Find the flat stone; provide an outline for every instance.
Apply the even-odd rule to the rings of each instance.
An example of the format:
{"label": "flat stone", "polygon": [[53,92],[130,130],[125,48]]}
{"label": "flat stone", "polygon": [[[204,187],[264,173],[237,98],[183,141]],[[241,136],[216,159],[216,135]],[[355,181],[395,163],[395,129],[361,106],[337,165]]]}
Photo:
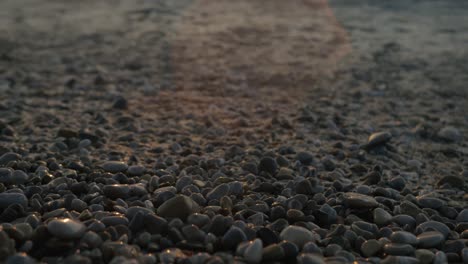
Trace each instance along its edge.
{"label": "flat stone", "polygon": [[129,197],[130,195],[130,189],[129,185],[125,184],[114,184],[112,185],[105,185],[102,189],[105,196],[112,199],[119,199],[117,198],[125,199]]}
{"label": "flat stone", "polygon": [[61,239],[71,240],[72,239],[78,239],[84,234],[86,230],[86,226],[82,223],[78,221],[68,218],[62,219],[56,219],[52,220],[47,224],[47,228],[50,233],[55,236]]}
{"label": "flat stone", "polygon": [[429,221],[425,222],[416,227],[416,234],[419,234],[428,231],[437,231],[444,235],[445,238],[447,238],[450,233],[450,229],[443,223],[435,221]]}
{"label": "flat stone", "polygon": [[28,205],[28,201],[27,197],[24,194],[20,193],[15,193],[11,192],[13,193],[0,193],[0,209],[4,209],[8,207],[13,204],[18,204],[22,206],[22,207],[26,209]]}
{"label": "flat stone", "polygon": [[106,171],[112,173],[123,172],[127,170],[128,169],[128,165],[126,163],[119,161],[108,161],[108,162],[103,163],[101,167]]}
{"label": "flat stone", "polygon": [[191,214],[198,212],[199,208],[198,204],[191,199],[191,198],[184,195],[178,195],[166,201],[157,209],[157,213],[159,216],[173,218],[179,218],[184,220]]}
{"label": "flat stone", "polygon": [[417,237],[418,243],[418,247],[421,248],[435,248],[439,247],[443,244],[445,240],[445,236],[441,232],[435,231],[427,231],[429,232],[424,232],[418,235]]}
{"label": "flat stone", "polygon": [[446,202],[438,198],[431,197],[425,196],[420,196],[416,197],[418,203],[421,208],[431,208],[437,210],[442,207],[446,205]]}
{"label": "flat stone", "polygon": [[346,192],[348,193],[344,193],[343,197],[345,202],[349,207],[354,208],[373,208],[378,206],[380,204],[372,197],[367,195],[359,194],[360,193]]}
{"label": "flat stone", "polygon": [[129,222],[127,218],[123,216],[106,216],[101,219],[101,222],[107,226],[125,225],[126,227],[129,223]]}
{"label": "flat stone", "polygon": [[384,252],[389,255],[393,255],[404,256],[413,254],[415,250],[415,248],[408,244],[389,243],[384,246]]}
{"label": "flat stone", "polygon": [[146,171],[146,168],[144,166],[136,165],[131,165],[133,166],[129,166],[127,170],[128,174],[132,176],[139,176],[143,175]]}
{"label": "flat stone", "polygon": [[396,231],[391,234],[390,239],[393,243],[408,244],[412,245],[413,246],[417,245],[418,243],[417,237],[413,234],[405,231]]}
{"label": "flat stone", "polygon": [[302,248],[305,243],[310,242],[315,242],[316,240],[316,236],[309,230],[303,227],[291,225],[282,230],[280,234],[280,238],[281,240],[285,240],[291,242],[295,244],[300,248]]}

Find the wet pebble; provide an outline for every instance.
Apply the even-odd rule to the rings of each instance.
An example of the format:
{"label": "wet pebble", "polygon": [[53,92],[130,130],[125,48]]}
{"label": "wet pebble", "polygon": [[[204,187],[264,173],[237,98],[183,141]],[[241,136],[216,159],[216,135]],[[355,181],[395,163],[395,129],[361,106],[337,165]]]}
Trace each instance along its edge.
{"label": "wet pebble", "polygon": [[435,248],[439,247],[443,244],[445,240],[445,235],[437,231],[427,231],[429,232],[424,232],[418,235],[417,237],[418,243],[418,247],[421,248]]}
{"label": "wet pebble", "polygon": [[370,196],[357,193],[350,192],[346,192],[343,196],[345,202],[349,207],[356,208],[373,208],[378,206],[378,202],[374,198]]}
{"label": "wet pebble", "polygon": [[24,194],[20,193],[13,192],[9,193],[3,192],[4,193],[0,193],[0,209],[4,209],[8,207],[13,204],[17,204],[23,206],[21,207],[26,208],[28,204],[28,200],[26,196]]}

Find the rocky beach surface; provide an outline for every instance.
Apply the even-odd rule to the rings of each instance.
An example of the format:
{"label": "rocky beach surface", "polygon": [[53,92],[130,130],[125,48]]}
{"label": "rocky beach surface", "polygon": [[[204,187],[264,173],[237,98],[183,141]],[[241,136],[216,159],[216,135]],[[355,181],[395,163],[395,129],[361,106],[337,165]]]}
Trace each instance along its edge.
{"label": "rocky beach surface", "polygon": [[[468,5],[449,1],[395,1],[380,5],[372,1],[312,1],[248,0],[100,1],[2,0],[0,6],[0,263],[58,263],[77,264],[100,263],[181,263],[186,264],[259,263],[290,263],[309,264],[332,263],[468,263],[468,78],[467,17]],[[437,10],[439,23],[430,22]]]}

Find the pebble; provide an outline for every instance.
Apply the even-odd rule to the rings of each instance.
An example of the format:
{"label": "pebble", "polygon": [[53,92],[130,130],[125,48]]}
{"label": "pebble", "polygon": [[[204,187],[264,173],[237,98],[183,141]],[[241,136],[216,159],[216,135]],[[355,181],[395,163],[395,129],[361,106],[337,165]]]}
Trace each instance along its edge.
{"label": "pebble", "polygon": [[390,239],[393,243],[408,244],[413,245],[411,246],[416,246],[418,243],[417,237],[413,234],[405,231],[396,231],[391,234]]}
{"label": "pebble", "polygon": [[15,170],[12,175],[11,177],[14,184],[24,184],[29,180],[29,176],[24,171],[20,170]]}
{"label": "pebble", "polygon": [[47,230],[53,235],[59,238],[68,240],[80,238],[86,230],[86,226],[82,223],[78,221],[67,218],[62,219],[54,219],[50,221],[47,225]]}
{"label": "pebble", "polygon": [[207,194],[206,197],[209,200],[218,200],[218,202],[221,198],[222,197],[228,194],[229,190],[229,185],[225,183],[221,184],[216,187]]}
{"label": "pebble", "polygon": [[425,222],[416,227],[416,234],[419,234],[428,231],[437,231],[444,235],[445,238],[447,238],[450,233],[450,229],[443,223],[435,221],[427,221],[429,222]]}
{"label": "pebble", "polygon": [[146,168],[143,166],[135,165],[131,165],[133,166],[129,166],[127,170],[128,174],[132,176],[139,176],[143,175],[146,171]]}
{"label": "pebble", "polygon": [[231,227],[223,236],[221,241],[223,246],[227,249],[234,249],[242,242],[246,241],[248,239],[247,238],[244,232],[239,228],[235,226],[231,226]]}
{"label": "pebble", "polygon": [[23,208],[27,208],[28,203],[28,199],[27,198],[24,194],[20,193],[16,193],[10,192],[12,193],[8,193],[2,192],[4,193],[0,193],[0,209],[5,209],[11,205],[14,204],[18,204],[22,206]]}
{"label": "pebble", "polygon": [[366,147],[367,149],[371,149],[375,147],[386,143],[389,142],[392,137],[392,135],[388,132],[377,132],[372,134],[371,134],[368,139],[368,141]]}
{"label": "pebble", "polygon": [[381,245],[378,240],[373,239],[372,239],[365,241],[361,246],[361,251],[365,257],[371,257],[377,255],[381,249]]}
{"label": "pebble", "polygon": [[416,197],[418,203],[421,208],[431,208],[437,210],[442,207],[446,205],[446,202],[440,199],[432,197],[424,196],[420,196]]}
{"label": "pebble", "polygon": [[16,254],[11,256],[7,259],[5,264],[35,264],[38,262],[24,253],[18,253]]}
{"label": "pebble", "polygon": [[274,159],[270,157],[265,157],[261,159],[259,164],[258,167],[259,171],[263,171],[268,173],[271,175],[275,175],[277,170],[278,170],[278,165],[275,159]]}
{"label": "pebble", "polygon": [[301,151],[296,154],[296,159],[301,162],[302,165],[310,165],[313,161],[313,155],[309,152]]}
{"label": "pebble", "polygon": [[179,218],[184,220],[191,214],[198,212],[199,208],[198,204],[191,199],[191,198],[184,195],[178,195],[166,201],[157,209],[157,213],[159,216],[171,218]]}
{"label": "pebble", "polygon": [[13,170],[9,168],[0,168],[0,183],[3,183],[8,184],[12,183],[12,178]]}
{"label": "pebble", "polygon": [[434,257],[435,259],[435,255],[432,251],[425,249],[417,249],[415,252],[415,256],[420,262],[420,264],[429,264],[433,263]]}
{"label": "pebble", "polygon": [[117,198],[125,199],[129,197],[130,195],[130,189],[129,185],[125,184],[114,184],[112,185],[107,185],[102,188],[104,189],[102,189],[105,196],[112,199],[119,199]]}
{"label": "pebble", "polygon": [[260,263],[262,259],[263,248],[263,244],[261,240],[259,239],[254,239],[256,240],[240,243],[238,247],[237,246],[236,254],[242,256],[247,262],[251,264]]}
{"label": "pebble", "polygon": [[385,244],[384,249],[383,249],[385,253],[389,255],[393,255],[404,256],[413,254],[415,250],[415,248],[408,244],[388,243],[389,244]]}
{"label": "pebble", "polygon": [[418,235],[417,237],[418,243],[418,247],[421,248],[435,248],[439,247],[443,244],[445,240],[445,236],[441,232],[435,231],[427,231],[429,232],[424,232]]}
{"label": "pebble", "polygon": [[282,230],[280,234],[280,238],[281,240],[285,240],[293,243],[299,247],[300,248],[301,248],[308,242],[314,242],[316,241],[316,237],[312,232],[305,228],[304,227],[291,225]]}
{"label": "pebble", "polygon": [[123,172],[127,170],[128,169],[128,165],[126,163],[119,161],[109,161],[102,164],[102,168],[107,172],[114,173]]}
{"label": "pebble", "polygon": [[305,253],[306,254],[300,254],[297,258],[297,263],[300,264],[317,264],[334,263],[340,263],[338,262],[329,262],[325,261],[323,257],[318,255]]}
{"label": "pebble", "polygon": [[21,156],[19,154],[12,152],[7,152],[0,156],[0,166],[4,166],[8,164],[8,163],[12,161],[16,161],[21,159]]}
{"label": "pebble", "polygon": [[461,132],[457,129],[454,127],[448,126],[439,130],[437,134],[439,138],[448,142],[454,143],[455,142],[461,141],[463,138],[463,136]]}
{"label": "pebble", "polygon": [[349,207],[356,208],[373,208],[378,206],[378,202],[374,198],[370,196],[357,193],[350,192],[346,192],[343,196],[345,202]]}
{"label": "pebble", "polygon": [[406,256],[395,256],[391,255],[389,256],[388,256],[379,263],[382,264],[419,264],[419,260],[417,258]]}
{"label": "pebble", "polygon": [[375,210],[374,208],[373,215],[374,223],[375,223],[380,226],[384,226],[390,223],[392,219],[392,215],[383,209],[381,208],[376,208]]}
{"label": "pebble", "polygon": [[468,222],[468,209],[464,209],[457,215],[456,220],[458,222]]}

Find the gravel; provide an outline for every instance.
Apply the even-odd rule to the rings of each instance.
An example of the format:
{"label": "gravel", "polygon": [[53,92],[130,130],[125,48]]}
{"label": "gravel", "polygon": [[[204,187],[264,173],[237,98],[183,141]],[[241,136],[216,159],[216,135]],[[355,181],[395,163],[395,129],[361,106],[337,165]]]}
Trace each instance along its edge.
{"label": "gravel", "polygon": [[[261,57],[278,51],[279,59],[306,50],[308,55],[324,34],[309,37],[311,33],[325,28],[329,23],[311,23],[326,13],[322,8],[310,9],[299,2],[273,1],[272,5],[254,5],[247,1],[218,1],[199,7],[197,1],[147,1],[144,7],[132,4],[118,5],[109,0],[102,0],[100,5],[43,1],[5,12],[6,22],[26,19],[24,25],[31,25],[28,14],[38,20],[38,34],[25,27],[18,31],[16,47],[7,60],[0,51],[0,86],[4,87],[0,111],[0,263],[221,263],[429,263],[468,263],[467,148],[466,104],[457,94],[441,95],[441,89],[420,90],[440,81],[419,82],[415,78],[403,85],[397,81],[419,69],[419,79],[435,66],[430,60],[407,58],[412,52],[399,53],[400,44],[377,45],[380,50],[368,56],[355,56],[367,61],[345,69],[328,83],[316,85],[313,77],[316,70],[330,68],[325,65],[309,65],[313,58],[297,56],[277,69],[272,60]],[[273,34],[285,50],[264,50],[265,34]],[[333,45],[342,38],[333,37],[319,57],[334,56]],[[247,19],[249,25],[218,13],[221,9]],[[40,28],[48,22],[47,16],[56,18],[53,34]],[[294,93],[285,81],[296,78],[309,88],[293,85]],[[259,65],[250,68],[241,58],[254,58]],[[96,13],[113,23],[94,23]],[[299,8],[294,12],[275,13],[287,6]],[[192,25],[212,25],[209,33]],[[308,21],[298,23],[294,18],[297,12]],[[414,70],[395,71],[401,64]],[[394,87],[381,88],[387,78]],[[18,1],[0,1],[1,7]],[[311,70],[310,75],[302,76],[304,69]],[[268,13],[285,18],[274,20]],[[66,17],[72,10],[77,16]],[[98,33],[89,35],[90,27]],[[298,42],[289,48],[288,41]]]}

